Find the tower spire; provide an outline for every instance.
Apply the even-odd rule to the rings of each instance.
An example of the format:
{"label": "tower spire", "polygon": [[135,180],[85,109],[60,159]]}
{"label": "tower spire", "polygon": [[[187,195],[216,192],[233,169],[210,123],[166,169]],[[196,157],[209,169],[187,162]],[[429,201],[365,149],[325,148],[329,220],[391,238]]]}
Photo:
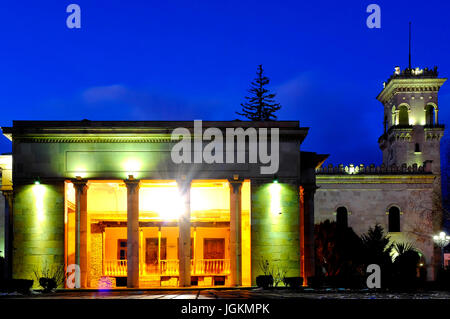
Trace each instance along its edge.
{"label": "tower spire", "polygon": [[409,64],[409,68],[411,71],[411,22],[409,22],[409,62],[408,66]]}

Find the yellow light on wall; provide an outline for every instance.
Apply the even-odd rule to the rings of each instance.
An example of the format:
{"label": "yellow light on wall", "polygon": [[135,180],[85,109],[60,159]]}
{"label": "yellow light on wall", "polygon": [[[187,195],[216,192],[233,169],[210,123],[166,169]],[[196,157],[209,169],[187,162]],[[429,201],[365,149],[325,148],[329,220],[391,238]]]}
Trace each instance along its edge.
{"label": "yellow light on wall", "polygon": [[75,172],[73,173],[73,177],[79,177],[83,178],[87,177],[87,175],[85,167],[81,166],[77,166]]}
{"label": "yellow light on wall", "polygon": [[165,221],[170,220],[177,220],[184,210],[183,200],[176,185],[166,187],[164,186],[147,188],[149,187],[142,187],[140,191],[140,209],[144,211],[150,211],[154,212],[158,214],[160,219]]}
{"label": "yellow light on wall", "polygon": [[141,167],[141,162],[137,160],[133,159],[128,159],[124,164],[123,166],[126,172],[126,176],[133,175],[134,178],[137,178],[137,172],[139,172]]}
{"label": "yellow light on wall", "polygon": [[40,222],[44,221],[44,204],[45,186],[39,183],[40,184],[34,184],[32,187],[34,198],[34,202],[36,210],[36,218],[38,222]]}
{"label": "yellow light on wall", "polygon": [[172,188],[166,188],[165,192],[162,192],[159,202],[159,212],[160,216],[163,220],[178,219],[184,210],[183,199],[179,192],[177,187]]}
{"label": "yellow light on wall", "polygon": [[281,214],[281,186],[278,182],[278,181],[273,182],[275,183],[270,184],[269,188],[270,200],[270,210],[273,216]]}

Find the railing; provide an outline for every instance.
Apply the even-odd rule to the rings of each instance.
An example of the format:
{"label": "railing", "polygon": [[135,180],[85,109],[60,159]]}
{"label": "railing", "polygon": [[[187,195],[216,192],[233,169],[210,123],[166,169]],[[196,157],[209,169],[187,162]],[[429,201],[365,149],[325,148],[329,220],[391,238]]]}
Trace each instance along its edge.
{"label": "railing", "polygon": [[104,265],[104,275],[107,276],[115,276],[120,277],[127,276],[127,260],[105,260]]}
{"label": "railing", "polygon": [[[191,275],[226,275],[230,274],[230,261],[227,259],[200,259],[198,260],[191,260]],[[177,276],[179,273],[179,259],[174,259],[172,260],[160,260],[159,267],[156,266],[152,267],[148,267],[144,264],[140,264],[141,275]],[[127,260],[106,260],[104,263],[104,276],[127,276]]]}
{"label": "railing", "polygon": [[174,275],[178,275],[179,267],[179,260],[177,259],[173,259],[175,260],[160,260],[159,272],[156,274],[160,273],[158,274],[166,276]]}
{"label": "railing", "polygon": [[195,265],[193,260],[191,260],[191,275],[226,275],[230,273],[230,264],[229,260],[225,259],[203,259],[201,260],[195,260]]}

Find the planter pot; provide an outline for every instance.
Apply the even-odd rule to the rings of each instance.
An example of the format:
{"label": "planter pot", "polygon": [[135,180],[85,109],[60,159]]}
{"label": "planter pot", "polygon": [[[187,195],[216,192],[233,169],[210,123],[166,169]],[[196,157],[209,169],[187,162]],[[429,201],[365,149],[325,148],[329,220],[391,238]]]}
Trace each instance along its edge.
{"label": "planter pot", "polygon": [[319,277],[308,277],[307,282],[309,288],[319,288],[322,284],[322,283]]}
{"label": "planter pot", "polygon": [[51,292],[53,290],[57,287],[56,281],[54,280],[55,279],[42,277],[42,278],[39,279],[39,283],[44,290],[45,293]]}
{"label": "planter pot", "polygon": [[256,277],[256,282],[257,286],[262,288],[266,289],[273,286],[273,279],[272,275],[261,275]]}
{"label": "planter pot", "polygon": [[22,294],[29,294],[30,290],[33,285],[33,280],[19,279],[10,279],[2,282],[0,286],[0,290],[3,291],[10,293],[13,292],[18,292]]}
{"label": "planter pot", "polygon": [[283,279],[285,286],[286,286],[290,288],[295,288],[297,289],[301,287],[303,283],[303,278],[301,277],[287,277]]}

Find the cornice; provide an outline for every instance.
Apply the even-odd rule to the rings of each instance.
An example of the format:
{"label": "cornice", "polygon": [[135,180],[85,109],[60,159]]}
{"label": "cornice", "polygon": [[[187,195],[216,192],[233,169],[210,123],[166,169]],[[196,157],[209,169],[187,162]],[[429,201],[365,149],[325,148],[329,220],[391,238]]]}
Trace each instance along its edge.
{"label": "cornice", "polygon": [[445,78],[409,78],[407,79],[392,79],[380,93],[376,98],[384,104],[389,100],[390,100],[393,95],[398,92],[438,92],[440,88],[447,79]]}

